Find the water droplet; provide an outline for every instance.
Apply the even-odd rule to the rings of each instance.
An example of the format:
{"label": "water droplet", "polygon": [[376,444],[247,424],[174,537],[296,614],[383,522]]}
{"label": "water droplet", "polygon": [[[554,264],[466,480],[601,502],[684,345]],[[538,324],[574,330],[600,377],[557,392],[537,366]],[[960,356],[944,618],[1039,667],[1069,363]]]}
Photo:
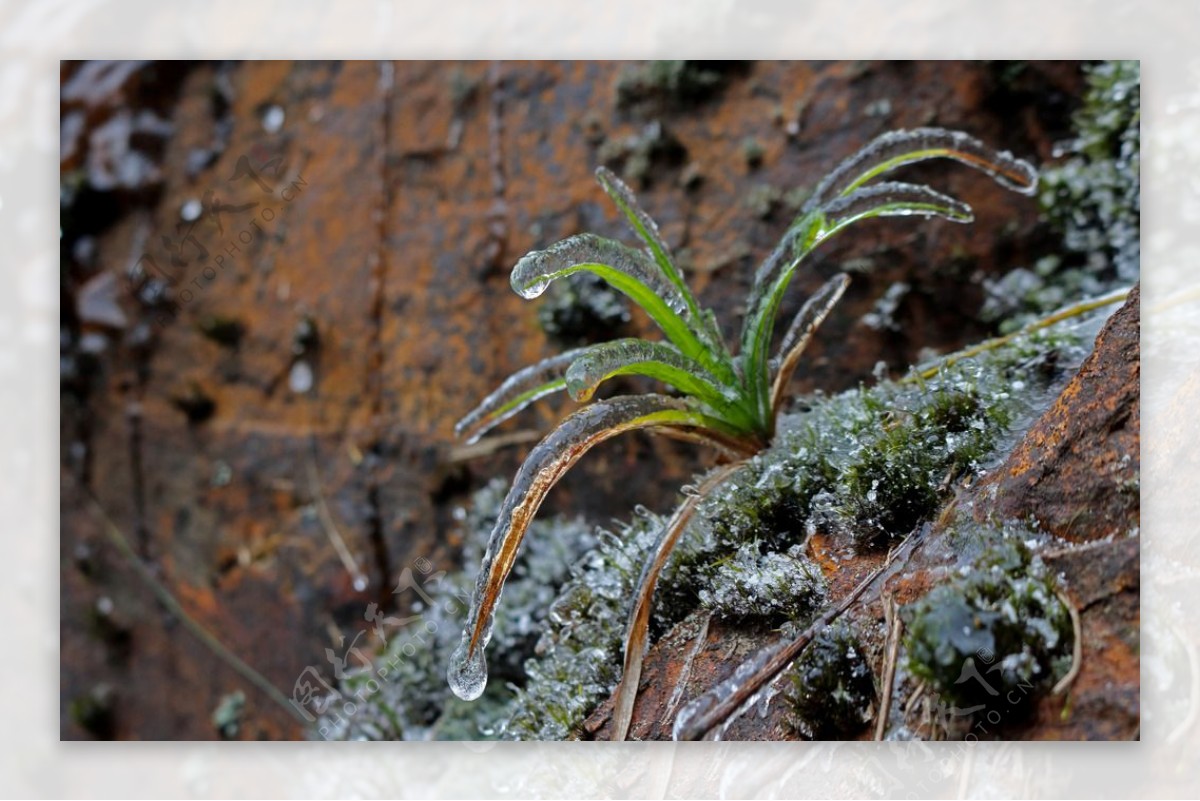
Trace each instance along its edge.
{"label": "water droplet", "polygon": [[297,360],[293,365],[289,375],[289,387],[293,393],[302,394],[309,392],[312,388],[313,384],[313,372],[311,367],[306,360]]}
{"label": "water droplet", "polygon": [[184,203],[181,208],[180,215],[183,220],[189,222],[199,219],[203,211],[203,206],[200,200],[193,198]]}
{"label": "water droplet", "polygon": [[270,133],[276,133],[281,129],[285,121],[286,117],[284,110],[279,105],[272,105],[265,110],[262,116],[262,123],[264,130]]}
{"label": "water droplet", "polygon": [[355,576],[352,583],[354,589],[359,592],[366,590],[368,586],[368,579],[363,575],[360,574]]}
{"label": "water droplet", "polygon": [[487,683],[487,668],[482,648],[476,648],[474,653],[469,653],[469,637],[464,633],[463,639],[451,658],[450,665],[447,675],[449,686],[456,696],[463,700],[472,701],[482,695]]}

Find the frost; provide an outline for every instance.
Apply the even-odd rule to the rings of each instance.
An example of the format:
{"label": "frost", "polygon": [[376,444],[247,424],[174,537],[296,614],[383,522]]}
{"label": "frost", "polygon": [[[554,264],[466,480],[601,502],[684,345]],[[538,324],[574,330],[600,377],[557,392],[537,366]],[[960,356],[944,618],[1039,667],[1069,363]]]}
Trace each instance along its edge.
{"label": "frost", "polygon": [[820,570],[804,555],[802,546],[794,546],[783,553],[761,553],[759,544],[751,542],[740,546],[730,559],[722,561],[709,574],[699,594],[700,604],[721,616],[730,618],[803,619],[815,609],[824,598],[825,584]]}

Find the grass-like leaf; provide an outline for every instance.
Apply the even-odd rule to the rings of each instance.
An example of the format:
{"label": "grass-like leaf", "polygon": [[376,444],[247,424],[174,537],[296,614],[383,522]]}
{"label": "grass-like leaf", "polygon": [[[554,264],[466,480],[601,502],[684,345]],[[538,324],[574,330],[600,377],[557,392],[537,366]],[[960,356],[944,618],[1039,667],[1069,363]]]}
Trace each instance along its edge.
{"label": "grass-like leaf", "polygon": [[508,378],[479,405],[456,424],[455,431],[457,436],[466,438],[468,444],[476,442],[483,434],[516,414],[537,400],[566,387],[565,373],[570,365],[584,349],[576,349],[553,356],[519,371]]}

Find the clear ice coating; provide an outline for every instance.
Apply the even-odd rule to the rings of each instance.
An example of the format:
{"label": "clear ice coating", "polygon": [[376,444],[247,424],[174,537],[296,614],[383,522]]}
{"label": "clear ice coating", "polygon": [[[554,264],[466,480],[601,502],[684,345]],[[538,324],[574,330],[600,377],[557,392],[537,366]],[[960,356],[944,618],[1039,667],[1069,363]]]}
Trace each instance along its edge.
{"label": "clear ice coating", "polygon": [[677,287],[690,307],[694,302],[682,276],[671,260],[669,251],[654,220],[642,209],[631,189],[606,167],[601,166],[596,169],[595,175],[600,185],[626,217],[632,229],[646,244],[668,280]]}
{"label": "clear ice coating", "polygon": [[898,182],[884,182],[859,188],[830,202],[824,209],[826,221],[822,231],[823,235],[861,219],[877,216],[899,216],[916,215],[928,217],[939,216],[959,223],[970,223],[973,219],[972,210],[967,204],[925,186]]}
{"label": "clear ice coating", "polygon": [[471,701],[480,697],[486,688],[488,674],[485,653],[486,642],[481,643],[472,653],[470,649],[469,636],[465,630],[462,639],[451,657],[450,665],[447,675],[448,683],[453,693],[462,700]]}
{"label": "clear ice coating", "polygon": [[701,738],[730,712],[742,707],[748,699],[752,699],[755,693],[748,692],[748,685],[784,651],[786,642],[780,642],[762,649],[737,667],[733,674],[690,702],[681,710],[672,726],[672,736],[674,740],[696,740]]}
{"label": "clear ice coating", "polygon": [[[590,270],[604,276],[605,268],[642,285],[659,297],[678,315],[688,314],[688,305],[678,287],[663,274],[661,267],[644,253],[607,238],[585,233],[569,237],[544,250],[531,252],[518,261],[512,272],[510,279],[512,288],[525,299],[540,297],[552,281],[582,270]],[[621,286],[614,284],[617,289],[625,291]]]}
{"label": "clear ice coating", "polygon": [[[809,297],[788,327],[779,349],[780,358],[777,362],[776,367],[798,358],[814,332],[841,297],[850,281],[850,277],[843,272],[828,281]],[[793,356],[793,352],[798,346],[801,350]]]}
{"label": "clear ice coating", "polygon": [[601,383],[613,376],[630,373],[650,376],[686,392],[721,403],[727,400],[717,380],[708,371],[667,343],[628,338],[599,344],[590,348],[568,368],[566,375],[567,392],[577,401],[588,401]]}
{"label": "clear ice coating", "polygon": [[474,591],[461,643],[452,656],[447,676],[452,691],[465,700],[476,698],[483,692],[488,677],[484,653],[494,622],[494,610],[525,533],[546,495],[563,474],[592,446],[628,430],[665,425],[689,425],[688,407],[683,401],[665,396],[648,395],[622,396],[589,405],[571,415],[534,447],[520,468],[502,505],[488,542]]}
{"label": "clear ice coating", "polygon": [[516,414],[537,400],[562,388],[564,375],[568,367],[585,349],[574,349],[557,355],[522,369],[508,378],[473,410],[455,425],[456,436],[469,436],[468,443],[476,442],[483,434]]}
{"label": "clear ice coating", "polygon": [[949,158],[979,169],[1006,187],[1025,194],[1033,194],[1037,185],[1037,173],[1033,166],[1005,151],[996,151],[977,139],[963,132],[937,128],[920,128],[912,130],[899,130],[883,134],[843,162],[822,180],[805,206],[805,212],[822,207],[838,196],[881,174],[904,165],[931,158]]}

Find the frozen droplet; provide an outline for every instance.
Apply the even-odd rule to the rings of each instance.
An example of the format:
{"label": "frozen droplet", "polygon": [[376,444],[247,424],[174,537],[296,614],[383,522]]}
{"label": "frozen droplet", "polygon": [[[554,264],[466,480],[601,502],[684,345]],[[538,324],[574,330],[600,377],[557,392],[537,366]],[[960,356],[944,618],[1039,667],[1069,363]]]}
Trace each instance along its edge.
{"label": "frozen droplet", "polygon": [[313,384],[313,372],[311,367],[307,361],[303,360],[297,360],[293,365],[289,374],[289,387],[293,393],[302,394],[309,392],[312,388]]}
{"label": "frozen droplet", "polygon": [[463,640],[452,655],[447,676],[449,686],[456,696],[465,701],[472,701],[482,695],[487,683],[487,667],[482,648],[477,647],[473,652],[469,651],[469,638],[464,634]]}
{"label": "frozen droplet", "polygon": [[183,204],[180,211],[181,219],[187,222],[191,222],[199,219],[203,211],[203,207],[202,202],[198,199],[192,198]]}
{"label": "frozen droplet", "polygon": [[361,592],[367,589],[368,585],[368,580],[365,575],[360,574],[355,576],[353,580],[352,585],[355,591]]}
{"label": "frozen droplet", "polygon": [[286,116],[283,108],[277,105],[272,105],[265,110],[262,116],[262,123],[264,130],[270,133],[276,133],[281,129],[285,121]]}

